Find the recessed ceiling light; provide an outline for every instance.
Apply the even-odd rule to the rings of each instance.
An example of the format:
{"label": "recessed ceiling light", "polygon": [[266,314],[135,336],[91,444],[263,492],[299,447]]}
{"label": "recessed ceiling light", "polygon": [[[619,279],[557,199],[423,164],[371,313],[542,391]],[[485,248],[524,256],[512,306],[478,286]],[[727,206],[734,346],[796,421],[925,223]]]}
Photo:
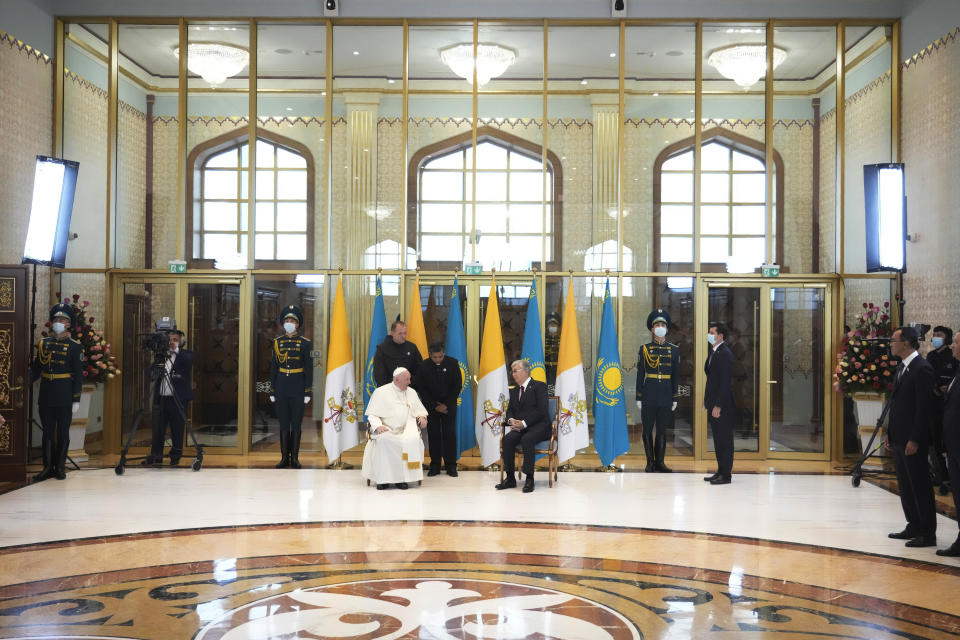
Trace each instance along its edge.
{"label": "recessed ceiling light", "polygon": [[288,111],[292,111],[292,107],[286,107],[287,112]]}
{"label": "recessed ceiling light", "polygon": [[286,55],[292,53],[291,49],[284,48],[280,48],[275,50],[275,54]]}
{"label": "recessed ceiling light", "polygon": [[391,78],[389,78],[388,81],[389,84],[391,84],[395,83],[395,80]]}
{"label": "recessed ceiling light", "polygon": [[580,84],[583,85],[587,85],[588,83],[587,79],[583,78],[585,79],[582,79]]}
{"label": "recessed ceiling light", "polygon": [[353,55],[359,55],[359,51],[355,50],[354,52],[353,50]]}
{"label": "recessed ceiling light", "polygon": [[610,58],[615,58],[617,54],[615,52],[611,52],[609,55]]}
{"label": "recessed ceiling light", "polygon": [[659,95],[659,93],[657,92],[652,93],[653,97],[658,97]]}
{"label": "recessed ceiling light", "polygon": [[683,56],[683,52],[679,50],[669,50],[671,51],[667,51],[665,55],[673,57]]}

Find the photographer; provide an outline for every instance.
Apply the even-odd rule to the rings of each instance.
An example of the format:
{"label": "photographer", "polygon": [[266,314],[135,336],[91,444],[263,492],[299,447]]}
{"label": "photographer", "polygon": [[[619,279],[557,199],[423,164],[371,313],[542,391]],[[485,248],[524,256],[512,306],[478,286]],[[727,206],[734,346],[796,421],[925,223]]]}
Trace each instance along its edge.
{"label": "photographer", "polygon": [[[153,422],[151,453],[142,461],[142,465],[161,464],[163,459],[163,445],[168,424],[171,433],[170,466],[177,466],[182,455],[185,420],[188,413],[188,405],[193,396],[191,384],[191,375],[193,363],[193,352],[183,347],[183,334],[167,316],[157,321],[157,333],[148,339],[149,347],[154,350],[154,361],[151,376],[153,399]],[[162,342],[165,335],[166,345]]]}

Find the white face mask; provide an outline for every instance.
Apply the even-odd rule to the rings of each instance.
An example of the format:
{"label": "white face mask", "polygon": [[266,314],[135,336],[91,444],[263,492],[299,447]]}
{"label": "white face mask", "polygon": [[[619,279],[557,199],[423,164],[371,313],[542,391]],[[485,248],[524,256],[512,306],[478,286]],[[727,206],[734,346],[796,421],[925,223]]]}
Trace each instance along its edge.
{"label": "white face mask", "polygon": [[661,338],[665,336],[667,332],[666,327],[662,326],[656,326],[653,330],[654,336]]}
{"label": "white face mask", "polygon": [[709,334],[708,332],[707,336],[707,340],[709,344],[714,345],[716,341],[716,337],[718,337],[714,334]]}
{"label": "white face mask", "polygon": [[296,331],[297,327],[297,325],[293,323],[289,322],[283,324],[284,329],[286,333],[290,334]]}
{"label": "white face mask", "polygon": [[552,326],[548,326],[547,331],[549,334],[554,335],[558,332],[558,327],[551,325]]}
{"label": "white face mask", "polygon": [[54,333],[59,334],[64,331],[66,327],[64,323],[58,322],[54,322],[51,327]]}

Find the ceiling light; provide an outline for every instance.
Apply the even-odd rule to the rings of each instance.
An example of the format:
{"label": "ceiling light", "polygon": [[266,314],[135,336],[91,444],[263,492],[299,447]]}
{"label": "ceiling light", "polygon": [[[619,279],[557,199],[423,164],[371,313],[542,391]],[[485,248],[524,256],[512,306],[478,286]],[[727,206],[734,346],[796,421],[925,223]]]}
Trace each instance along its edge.
{"label": "ceiling light", "polygon": [[616,57],[616,53],[615,52],[611,52],[609,55],[610,58],[614,58]]}
{"label": "ceiling light", "polygon": [[[766,74],[766,45],[737,44],[717,49],[710,53],[707,62],[725,77],[747,90]],[[787,59],[787,50],[774,46],[773,55],[773,65],[774,69]]]}
{"label": "ceiling light", "polygon": [[472,84],[475,65],[478,85],[482,86],[488,83],[491,79],[501,75],[517,60],[517,52],[510,48],[494,43],[481,43],[477,45],[476,62],[474,66],[473,43],[460,43],[441,49],[440,54],[441,60],[457,75]]}
{"label": "ceiling light", "polygon": [[[188,45],[187,67],[190,71],[200,76],[211,85],[217,85],[223,83],[226,79],[240,73],[249,63],[249,52],[244,48],[230,44],[210,42],[193,42]],[[175,47],[173,54],[179,58],[179,47]]]}
{"label": "ceiling light", "polygon": [[359,55],[359,51],[355,50],[352,52],[355,56]]}

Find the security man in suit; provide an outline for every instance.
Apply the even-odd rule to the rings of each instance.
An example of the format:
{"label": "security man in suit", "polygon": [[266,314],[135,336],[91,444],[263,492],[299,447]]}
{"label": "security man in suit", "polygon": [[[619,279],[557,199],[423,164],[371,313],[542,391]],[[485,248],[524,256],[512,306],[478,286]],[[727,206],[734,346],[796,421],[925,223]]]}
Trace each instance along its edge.
{"label": "security man in suit", "polygon": [[526,478],[522,491],[527,494],[534,490],[534,469],[535,455],[534,450],[537,444],[550,438],[551,434],[551,425],[546,384],[530,378],[531,367],[527,360],[516,360],[511,365],[511,370],[516,386],[510,388],[509,404],[505,414],[505,428],[501,443],[503,454],[502,461],[505,473],[505,479],[494,487],[499,490],[516,487],[514,451],[517,445],[521,446],[524,455],[522,471]]}
{"label": "security man in suit", "polygon": [[83,355],[81,343],[70,336],[70,330],[77,322],[71,305],[60,303],[51,308],[49,318],[53,335],[45,337],[40,341],[31,368],[31,383],[40,378],[38,402],[39,415],[42,427],[43,470],[34,477],[34,481],[41,481],[55,476],[59,480],[65,479],[65,466],[69,443],[69,429],[72,415],[79,410],[83,378]]}
{"label": "security man in suit", "polygon": [[[168,341],[168,353],[164,362],[165,374],[156,379],[153,392],[153,421],[151,453],[142,461],[142,465],[161,464],[163,459],[163,446],[168,425],[170,430],[171,446],[169,457],[171,467],[178,465],[183,452],[185,420],[189,413],[188,404],[193,398],[191,379],[194,356],[192,351],[184,347],[183,339],[184,333],[177,328],[175,323],[169,322],[170,329],[159,329],[167,331]],[[169,321],[169,318],[162,318],[158,326],[164,321]]]}
{"label": "security man in suit", "polygon": [[935,391],[935,402],[936,406],[932,413],[931,434],[931,448],[930,457],[935,480],[935,484],[942,485],[945,491],[948,478],[948,470],[945,463],[945,448],[942,437],[943,427],[943,419],[944,396],[947,387],[953,379],[960,365],[951,352],[951,347],[953,340],[953,333],[951,329],[944,326],[935,326],[933,332],[931,343],[932,349],[927,353],[926,358],[933,368],[937,379]]}
{"label": "security man in suit", "polygon": [[[949,383],[944,393],[943,432],[943,440],[946,450],[947,465],[952,491],[954,506],[960,515],[960,383],[957,379],[959,372]],[[960,556],[960,534],[957,538],[947,549],[936,550],[937,555],[955,557]],[[960,360],[960,340],[952,341],[951,348],[952,354],[955,359]]]}
{"label": "security man in suit", "polygon": [[900,327],[893,332],[890,345],[891,354],[901,360],[894,377],[894,385],[889,401],[887,432],[884,437],[885,446],[893,451],[901,504],[908,525],[902,531],[889,534],[889,538],[907,540],[906,547],[919,547],[936,546],[936,521],[935,500],[929,472],[928,452],[936,378],[933,367],[918,354],[919,334],[914,327]]}
{"label": "security man in suit", "polygon": [[430,462],[428,476],[435,476],[440,473],[442,461],[448,475],[457,478],[457,437],[455,426],[458,399],[462,384],[462,379],[458,361],[445,354],[443,343],[435,342],[429,345],[429,358],[423,360],[416,373],[418,384],[416,390],[424,406],[428,410],[427,422]]}
{"label": "security man in suit", "polygon": [[280,318],[285,333],[273,340],[271,371],[271,402],[275,403],[278,420],[282,459],[274,468],[302,468],[298,458],[301,440],[304,408],[312,399],[313,375],[312,342],[297,333],[303,321],[302,311],[294,304],[284,308]]}
{"label": "security man in suit", "polygon": [[[390,332],[381,344],[377,346],[374,357],[374,378],[378,387],[393,382],[393,370],[399,367],[405,367],[414,377],[423,359],[416,345],[406,340],[407,332],[407,324],[397,319],[390,325]],[[416,388],[417,380],[415,376],[410,385]]]}
{"label": "security man in suit", "polygon": [[[666,430],[673,425],[673,412],[677,407],[678,381],[675,374],[680,365],[678,345],[666,341],[666,335],[671,322],[671,315],[663,309],[656,309],[647,316],[647,327],[653,334],[653,340],[641,346],[638,353],[636,391],[636,404],[641,413],[642,435],[646,459],[646,472],[654,471],[668,473],[672,471],[665,464]],[[654,441],[654,428],[657,432]]]}
{"label": "security man in suit", "polygon": [[720,322],[709,322],[708,342],[711,346],[704,368],[707,377],[704,393],[703,407],[708,413],[708,425],[712,430],[718,469],[714,474],[703,479],[713,485],[730,484],[734,454],[734,445],[733,430],[735,418],[735,403],[731,384],[734,358],[731,350],[724,340],[728,331],[726,325]]}

